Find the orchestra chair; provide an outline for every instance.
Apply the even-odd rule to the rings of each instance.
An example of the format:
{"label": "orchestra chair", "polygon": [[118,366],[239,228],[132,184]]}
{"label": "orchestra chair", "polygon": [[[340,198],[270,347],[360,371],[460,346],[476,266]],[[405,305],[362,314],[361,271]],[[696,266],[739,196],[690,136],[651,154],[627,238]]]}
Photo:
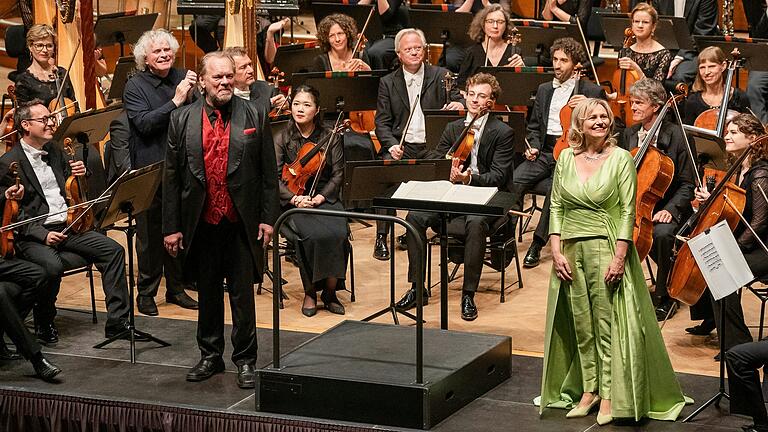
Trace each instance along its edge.
{"label": "orchestra chair", "polygon": [[[98,322],[96,313],[95,288],[93,273],[93,264],[89,262],[81,256],[71,252],[65,251],[59,253],[60,258],[64,263],[65,270],[61,278],[85,273],[89,281],[91,308],[90,313],[92,317],[92,321],[95,325]],[[57,309],[87,314],[90,311],[70,308],[59,308]]]}
{"label": "orchestra chair", "polygon": [[[520,216],[509,214],[504,218],[499,218],[494,226],[489,227],[491,233],[486,240],[486,250],[484,264],[500,273],[500,303],[505,303],[506,291],[518,283],[519,289],[523,288],[522,276],[517,245],[517,239],[515,235],[515,227],[519,222]],[[463,257],[463,233],[451,232],[449,224],[448,241],[448,260],[454,262],[454,268],[450,271],[449,282],[455,279]],[[439,284],[439,280],[432,285],[431,268],[432,250],[431,246],[439,245],[440,235],[436,234],[428,240],[427,255],[427,284],[429,297],[431,294],[431,288]],[[515,261],[517,276],[517,281],[506,286],[506,269],[513,259]],[[451,253],[456,251],[457,257]]]}
{"label": "orchestra chair", "polygon": [[[761,303],[761,309],[758,330],[758,341],[763,339],[764,324],[766,304],[768,301],[768,281],[768,275],[763,275],[763,276],[752,281],[745,286],[746,288],[756,296]],[[764,286],[757,288],[754,286],[757,282]]]}
{"label": "orchestra chair", "polygon": [[[552,178],[548,176],[548,178],[541,180],[532,188],[526,192],[523,198],[523,202],[525,202],[525,196],[529,196],[531,200],[531,205],[522,209],[522,212],[530,215],[530,217],[525,218],[525,220],[518,224],[519,226],[519,231],[517,241],[522,242],[524,233],[528,232],[528,228],[534,214],[538,211],[541,215],[543,202],[546,198],[547,190],[551,188]],[[542,205],[539,204],[539,196],[542,200]]]}
{"label": "orchestra chair", "polygon": [[26,46],[26,30],[24,25],[15,25],[7,27],[5,34],[5,47],[6,53],[9,57],[17,59],[17,65],[15,70],[8,73],[8,79],[15,83],[17,74],[28,68],[31,63],[30,54]]}

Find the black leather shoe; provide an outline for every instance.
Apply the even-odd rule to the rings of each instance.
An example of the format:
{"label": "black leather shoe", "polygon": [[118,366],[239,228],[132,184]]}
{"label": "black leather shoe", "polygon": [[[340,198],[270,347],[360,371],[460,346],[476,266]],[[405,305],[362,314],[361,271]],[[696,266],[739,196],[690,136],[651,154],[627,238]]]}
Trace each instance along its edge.
{"label": "black leather shoe", "polygon": [[[124,331],[128,330],[129,326],[129,321],[125,321],[120,324],[105,327],[105,338],[110,339]],[[135,342],[147,342],[151,339],[138,333],[135,333],[134,338]],[[126,340],[130,340],[130,334],[126,332],[120,339]]]}
{"label": "black leather shoe", "polygon": [[461,303],[461,318],[466,321],[471,321],[475,320],[478,316],[478,311],[476,306],[472,297],[468,295],[463,295]]}
{"label": "black leather shoe", "polygon": [[345,315],[345,309],[338,299],[334,293],[330,295],[326,295],[326,291],[322,291],[321,298],[324,304],[324,308],[330,312],[334,314],[341,315]]}
{"label": "black leather shoe", "polygon": [[237,383],[238,387],[244,389],[251,389],[255,388],[255,366],[251,364],[244,364],[238,366]]}
{"label": "black leather shoe", "polygon": [[713,330],[715,329],[715,325],[714,320],[704,320],[701,324],[691,327],[685,329],[686,332],[692,335],[702,336],[706,336],[710,335]]}
{"label": "black leather shoe", "polygon": [[407,250],[408,247],[407,242],[406,234],[402,234],[396,238],[396,244],[398,249],[401,250]]}
{"label": "black leather shoe", "polygon": [[[216,374],[225,371],[225,366],[223,360],[219,357],[211,359],[202,359],[186,374],[186,380],[192,382],[198,382],[206,380]],[[239,373],[238,378],[239,380]]]}
{"label": "black leather shoe", "polygon": [[0,335],[0,360],[5,361],[11,361],[20,360],[24,357],[17,353],[10,350],[2,339],[3,335]]}
{"label": "black leather shoe", "polygon": [[[417,293],[415,289],[411,288],[405,294],[396,304],[396,307],[403,310],[408,310],[416,307],[417,303]],[[423,304],[424,306],[428,305],[428,293],[426,289],[424,289],[423,296]]]}
{"label": "black leather shoe", "polygon": [[196,310],[198,309],[198,302],[192,298],[184,292],[171,296],[166,296],[166,302],[169,303],[175,304],[185,309]]}
{"label": "black leather shoe", "polygon": [[38,341],[46,345],[49,344],[54,344],[58,342],[59,338],[58,331],[56,327],[53,323],[41,325],[37,329],[36,334]]}
{"label": "black leather shoe", "polygon": [[[676,308],[675,301],[670,299],[665,299],[667,300],[662,301],[659,305],[655,310],[656,316],[658,322],[664,321],[667,317],[672,318],[676,312]],[[670,313],[671,309],[673,311]]]}
{"label": "black leather shoe", "polygon": [[145,296],[137,296],[136,303],[138,312],[144,315],[151,316],[158,316],[158,310],[155,301],[153,297]]}
{"label": "black leather shoe", "polygon": [[390,257],[390,253],[387,246],[387,236],[383,234],[378,234],[375,242],[373,254],[373,258],[380,260],[389,260]]}
{"label": "black leather shoe", "polygon": [[39,353],[30,360],[37,376],[45,381],[51,382],[61,371],[59,367],[47,360],[42,354],[43,353]]}
{"label": "black leather shoe", "polygon": [[523,268],[533,268],[539,265],[540,261],[540,254],[542,247],[537,241],[531,242],[531,244],[524,259],[523,264]]}

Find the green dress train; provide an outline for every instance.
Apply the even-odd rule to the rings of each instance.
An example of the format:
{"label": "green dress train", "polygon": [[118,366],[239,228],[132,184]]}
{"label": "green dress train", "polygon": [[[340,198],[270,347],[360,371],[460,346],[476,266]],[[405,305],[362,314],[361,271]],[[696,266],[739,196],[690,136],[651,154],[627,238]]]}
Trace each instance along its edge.
{"label": "green dress train", "polygon": [[[640,262],[634,245],[630,244],[625,261],[625,272],[621,282],[607,289],[609,305],[594,305],[606,300],[590,298],[592,308],[607,307],[608,336],[607,355],[608,373],[600,367],[597,375],[602,384],[608,383],[613,418],[647,418],[675,421],[686,402],[672,367],[658,326]],[[632,241],[635,214],[636,172],[631,155],[621,148],[614,148],[597,171],[583,184],[577,173],[573,151],[569,148],[561,153],[555,171],[551,196],[550,233],[560,233],[562,247],[581,244],[583,263],[568,262],[572,269],[594,259],[607,263],[612,258],[617,239]],[[570,293],[566,294],[572,283],[559,281],[553,267],[549,284],[540,412],[546,407],[569,409],[577,405],[584,390],[581,359],[576,334],[592,333],[598,341],[601,335],[591,319],[584,320],[581,313],[574,315]],[[586,286],[601,285],[593,278],[602,277],[608,265],[600,271],[587,274]],[[608,243],[602,252],[584,246],[595,239]]]}

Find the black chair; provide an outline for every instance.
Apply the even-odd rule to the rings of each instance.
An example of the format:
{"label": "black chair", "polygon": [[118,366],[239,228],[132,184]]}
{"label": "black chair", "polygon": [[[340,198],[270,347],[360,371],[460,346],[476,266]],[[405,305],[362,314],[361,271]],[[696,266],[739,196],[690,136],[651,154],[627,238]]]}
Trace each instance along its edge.
{"label": "black chair", "polygon": [[26,29],[24,25],[14,25],[8,27],[5,32],[5,49],[8,56],[17,59],[17,67],[15,71],[9,72],[8,76],[9,80],[15,83],[17,74],[29,68],[31,62],[30,53],[27,48],[26,43]]}
{"label": "black chair", "polygon": [[[81,256],[70,252],[64,251],[59,254],[60,258],[65,264],[65,270],[63,274],[63,277],[71,276],[84,273],[89,281],[91,305],[91,309],[90,313],[92,317],[92,321],[95,325],[98,321],[96,312],[95,293],[95,288],[93,274],[93,264],[89,262]],[[60,308],[58,309],[87,314],[90,311],[70,308]]]}
{"label": "black chair", "polygon": [[[534,187],[527,191],[525,195],[530,196],[531,200],[531,205],[523,209],[522,212],[530,215],[530,217],[525,218],[525,221],[519,224],[519,231],[517,241],[522,242],[524,233],[528,231],[528,228],[534,214],[537,212],[542,213],[543,202],[546,198],[548,191],[551,187],[552,178],[549,177],[538,182]],[[542,203],[540,206],[537,199],[542,198]]]}
{"label": "black chair", "polygon": [[[755,295],[761,303],[761,310],[758,328],[759,328],[758,335],[758,341],[763,339],[764,324],[766,304],[768,301],[768,285],[768,277],[764,276],[763,278],[759,278],[754,280],[745,286],[745,287]],[[765,286],[756,289],[753,285],[759,282]]]}

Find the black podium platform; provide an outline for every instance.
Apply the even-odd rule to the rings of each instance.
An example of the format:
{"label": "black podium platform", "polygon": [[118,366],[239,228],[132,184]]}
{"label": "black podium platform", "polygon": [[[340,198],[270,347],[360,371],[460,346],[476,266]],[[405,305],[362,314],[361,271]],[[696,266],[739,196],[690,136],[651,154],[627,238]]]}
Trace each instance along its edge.
{"label": "black podium platform", "polygon": [[282,356],[279,370],[268,366],[258,370],[255,397],[257,411],[404,427],[429,429],[511,376],[511,337],[433,329],[424,329],[424,385],[415,384],[415,350],[412,342],[416,328],[367,322],[345,321]]}

